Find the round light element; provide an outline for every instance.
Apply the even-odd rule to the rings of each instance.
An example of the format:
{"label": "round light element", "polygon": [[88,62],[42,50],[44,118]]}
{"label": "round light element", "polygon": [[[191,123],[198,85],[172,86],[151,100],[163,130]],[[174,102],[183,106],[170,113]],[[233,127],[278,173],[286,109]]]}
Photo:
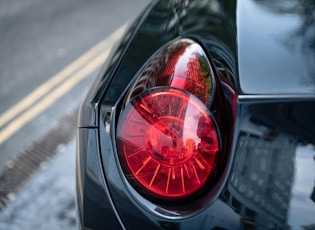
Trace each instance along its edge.
{"label": "round light element", "polygon": [[213,173],[215,166],[219,149],[219,144],[216,129],[210,113],[203,103],[196,97],[189,93],[178,89],[166,87],[147,90],[136,97],[127,106],[119,120],[117,131],[117,146],[120,159],[125,173],[131,184],[135,186],[142,193],[164,199],[178,199],[185,198],[203,188]]}

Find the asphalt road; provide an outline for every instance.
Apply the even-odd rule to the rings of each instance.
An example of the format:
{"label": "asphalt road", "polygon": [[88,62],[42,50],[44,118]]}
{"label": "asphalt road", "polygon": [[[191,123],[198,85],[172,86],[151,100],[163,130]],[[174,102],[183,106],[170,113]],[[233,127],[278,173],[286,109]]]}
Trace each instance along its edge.
{"label": "asphalt road", "polygon": [[[0,107],[0,114],[2,115],[25,98],[32,92],[96,44],[107,37],[120,27],[137,16],[148,2],[144,0],[130,1],[116,0],[118,1],[98,0],[87,1],[83,0],[56,0],[52,1],[44,0],[0,0],[0,96],[1,100]],[[65,112],[75,108],[90,85],[97,69],[90,76],[86,77],[72,88],[67,94],[54,102],[48,109],[36,116],[16,132],[1,142],[0,153],[0,170],[8,160],[15,156],[30,143],[48,131]],[[22,114],[22,110],[1,126],[1,134],[5,133],[5,128]],[[32,106],[36,105],[39,100],[32,102]]]}
{"label": "asphalt road", "polygon": [[[121,0],[114,1],[102,0],[56,0],[52,1],[44,0],[0,0],[0,144],[0,229],[68,229],[75,228],[74,211],[74,198],[75,118],[78,106],[96,76],[101,65],[114,42],[122,36],[126,23],[130,22],[144,9],[148,2],[144,0],[125,1]],[[22,174],[29,174],[29,177],[18,177],[10,174],[18,171]],[[24,183],[13,182],[11,178],[22,178]],[[6,188],[15,183],[13,191]],[[32,163],[25,166],[23,159]]]}

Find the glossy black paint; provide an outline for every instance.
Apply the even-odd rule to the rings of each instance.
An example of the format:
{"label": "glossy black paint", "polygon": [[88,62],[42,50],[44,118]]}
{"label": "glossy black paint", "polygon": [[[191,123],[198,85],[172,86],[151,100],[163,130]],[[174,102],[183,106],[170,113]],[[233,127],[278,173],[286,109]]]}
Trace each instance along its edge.
{"label": "glossy black paint", "polygon": [[[115,211],[112,208],[112,203],[108,191],[107,186],[104,180],[102,168],[99,151],[98,138],[98,130],[94,129],[80,128],[77,133],[77,137],[79,140],[77,147],[77,160],[76,164],[77,172],[77,189],[78,211],[81,226],[87,227],[91,229],[120,229],[121,225],[116,217]],[[106,217],[106,222],[104,218],[104,217]]]}
{"label": "glossy black paint", "polygon": [[[77,154],[77,175],[78,205],[82,227],[100,229],[116,229],[120,228],[135,229],[283,229],[315,226],[315,180],[315,149],[315,64],[314,4],[312,0],[271,1],[247,0],[237,2],[228,0],[188,1],[174,1],[154,1],[130,28],[102,71],[82,106],[80,112]],[[230,147],[226,149],[229,159],[219,182],[210,199],[201,197],[198,202],[179,205],[164,205],[144,199],[131,187],[122,173],[117,157],[115,144],[116,104],[132,79],[154,52],[169,41],[180,37],[189,37],[198,41],[204,48],[215,65],[224,94],[228,102],[233,96],[224,88],[231,88],[236,92],[237,100],[233,138],[229,142]],[[231,127],[234,122],[228,121]]]}
{"label": "glossy black paint", "polygon": [[240,86],[242,93],[251,94],[315,94],[315,34],[314,30],[315,22],[315,2],[302,0],[274,1],[248,0],[246,1],[238,1],[237,17],[239,77]]}
{"label": "glossy black paint", "polygon": [[239,107],[237,132],[237,141],[234,160],[225,192],[222,197],[239,213],[250,220],[255,220],[255,225],[265,228],[274,228],[287,229],[291,227],[295,229],[303,226],[314,226],[314,219],[315,203],[310,197],[314,187],[314,147],[306,147],[306,144],[314,143],[314,119],[306,116],[314,112],[314,99],[288,98],[279,97],[253,98],[239,96]]}

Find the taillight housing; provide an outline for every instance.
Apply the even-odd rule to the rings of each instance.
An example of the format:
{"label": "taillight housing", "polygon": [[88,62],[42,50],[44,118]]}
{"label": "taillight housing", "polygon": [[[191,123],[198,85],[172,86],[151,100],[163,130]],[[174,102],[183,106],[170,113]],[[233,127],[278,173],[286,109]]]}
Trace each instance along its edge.
{"label": "taillight housing", "polygon": [[118,122],[116,130],[116,141],[118,154],[124,175],[133,187],[141,194],[148,198],[157,199],[161,201],[178,201],[197,197],[212,187],[222,161],[221,134],[219,125],[212,111],[220,111],[220,108],[216,108],[221,102],[214,102],[216,97],[216,82],[214,70],[206,54],[199,44],[190,39],[180,39],[160,49],[147,63],[135,78],[119,107],[121,111],[118,117]]}

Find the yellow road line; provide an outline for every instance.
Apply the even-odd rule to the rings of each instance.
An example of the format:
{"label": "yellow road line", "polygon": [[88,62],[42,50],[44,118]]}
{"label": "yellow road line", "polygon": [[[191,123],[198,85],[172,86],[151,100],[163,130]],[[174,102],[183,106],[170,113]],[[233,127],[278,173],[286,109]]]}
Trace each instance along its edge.
{"label": "yellow road line", "polygon": [[34,104],[40,98],[53,88],[59,84],[76,71],[88,62],[96,55],[108,48],[109,45],[119,37],[121,36],[126,26],[124,25],[121,27],[108,37],[96,45],[87,52],[66,67],[36,89],[25,98],[15,105],[8,110],[0,116],[0,128],[9,121],[11,120],[23,111]]}
{"label": "yellow road line", "polygon": [[[10,120],[10,118],[6,118],[7,114],[15,116],[30,106],[32,106],[6,126],[0,133],[0,144],[1,144],[13,135],[26,124],[45,110],[57,100],[64,95],[82,80],[88,76],[102,64],[108,56],[110,49],[109,45],[110,45],[112,41],[117,40],[123,33],[125,26],[123,26],[106,39],[97,45],[79,58],[52,78],[40,86],[32,93],[19,103],[1,116],[1,124],[5,123],[2,119]],[[61,82],[64,82],[54,89],[52,88]],[[105,46],[105,51],[102,47]],[[96,53],[97,56],[93,58]],[[86,65],[82,67],[85,63]],[[38,99],[42,97],[42,99]]]}

